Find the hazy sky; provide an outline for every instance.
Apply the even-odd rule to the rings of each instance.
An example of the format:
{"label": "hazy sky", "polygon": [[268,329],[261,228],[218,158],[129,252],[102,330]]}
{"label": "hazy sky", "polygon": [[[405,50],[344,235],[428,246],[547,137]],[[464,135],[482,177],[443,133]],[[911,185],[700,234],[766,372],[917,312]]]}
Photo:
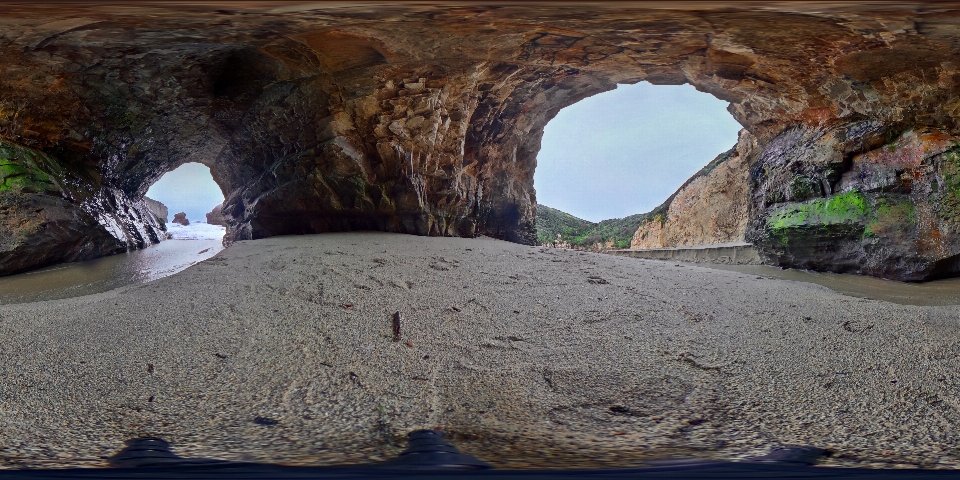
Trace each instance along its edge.
{"label": "hazy sky", "polygon": [[590,97],[564,109],[546,126],[535,174],[537,202],[594,222],[648,212],[663,202],[693,174],[718,155],[735,145],[740,126],[726,110],[728,103],[686,85],[678,86],[657,86],[644,82],[634,85],[619,85],[617,89]]}
{"label": "hazy sky", "polygon": [[208,167],[199,163],[187,163],[167,173],[153,185],[149,189],[146,195],[166,205],[169,211],[168,221],[173,219],[174,214],[183,211],[191,222],[206,221],[205,215],[225,199],[218,185],[214,181]]}

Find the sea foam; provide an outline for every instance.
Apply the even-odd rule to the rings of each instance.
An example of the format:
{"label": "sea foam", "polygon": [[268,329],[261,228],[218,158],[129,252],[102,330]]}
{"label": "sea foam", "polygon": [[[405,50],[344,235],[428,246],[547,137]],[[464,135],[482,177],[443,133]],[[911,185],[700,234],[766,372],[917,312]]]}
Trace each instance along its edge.
{"label": "sea foam", "polygon": [[217,240],[222,239],[225,234],[226,229],[222,226],[206,224],[207,223],[195,223],[185,226],[171,222],[167,224],[167,230],[173,240]]}

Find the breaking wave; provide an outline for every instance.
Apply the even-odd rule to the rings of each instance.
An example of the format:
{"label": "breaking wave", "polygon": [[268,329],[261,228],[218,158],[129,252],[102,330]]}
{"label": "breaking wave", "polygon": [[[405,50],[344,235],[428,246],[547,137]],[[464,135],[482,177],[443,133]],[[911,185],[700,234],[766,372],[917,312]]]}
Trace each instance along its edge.
{"label": "breaking wave", "polygon": [[206,224],[207,223],[195,223],[185,226],[171,222],[167,224],[167,230],[173,240],[217,240],[222,239],[225,234],[226,229],[222,226]]}

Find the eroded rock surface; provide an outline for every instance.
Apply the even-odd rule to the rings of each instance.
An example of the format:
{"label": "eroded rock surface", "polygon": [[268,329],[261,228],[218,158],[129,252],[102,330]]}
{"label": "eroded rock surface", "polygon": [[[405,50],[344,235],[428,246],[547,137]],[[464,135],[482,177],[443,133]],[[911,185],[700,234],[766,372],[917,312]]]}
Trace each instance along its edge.
{"label": "eroded rock surface", "polygon": [[[951,273],[957,233],[941,209],[949,196],[909,194],[918,211],[941,212],[912,230],[860,239],[827,223],[779,229],[779,213],[852,191],[870,198],[871,212],[880,194],[855,183],[840,184],[856,158],[914,131],[953,137],[960,117],[960,13],[951,5],[781,4],[653,4],[626,5],[368,6],[300,4],[173,8],[154,6],[129,9],[78,4],[52,7],[3,6],[0,51],[0,138],[40,151],[82,173],[80,183],[106,188],[135,203],[162,174],[192,160],[207,164],[226,194],[223,211],[228,227],[226,241],[290,234],[365,229],[432,235],[487,235],[523,243],[536,243],[533,174],[544,125],[563,107],[622,83],[690,84],[731,103],[729,110],[756,141],[755,153],[740,160],[750,170],[747,236],[779,264],[854,271],[897,278],[928,278]],[[739,232],[743,210],[716,207],[718,232]],[[700,227],[676,228],[675,239],[714,235],[713,226],[699,222]],[[888,261],[918,242],[925,243],[904,263],[888,268]],[[840,245],[825,256],[818,245]]]}
{"label": "eroded rock surface", "polygon": [[135,202],[120,191],[97,184],[96,179],[82,178],[70,167],[36,150],[0,141],[0,275],[20,272],[56,263],[86,260],[145,246],[160,241],[163,229],[142,199]]}
{"label": "eroded rock surface", "polygon": [[747,237],[761,247],[779,265],[842,272],[853,272],[903,280],[925,280],[954,274],[960,270],[960,145],[960,137],[939,131],[924,129],[907,131],[898,138],[878,148],[848,156],[837,153],[817,157],[800,168],[778,169],[772,167],[783,161],[783,152],[798,148],[806,150],[811,142],[828,143],[821,138],[811,139],[798,132],[786,132],[759,155],[755,168],[757,183],[754,198],[762,213],[753,219]]}
{"label": "eroded rock surface", "polygon": [[189,220],[186,217],[186,212],[179,212],[174,215],[172,222],[181,225],[186,226],[190,224]]}
{"label": "eroded rock surface", "polygon": [[222,213],[222,204],[219,204],[213,208],[211,212],[205,214],[206,219],[206,223],[212,225],[227,226],[226,221]]}

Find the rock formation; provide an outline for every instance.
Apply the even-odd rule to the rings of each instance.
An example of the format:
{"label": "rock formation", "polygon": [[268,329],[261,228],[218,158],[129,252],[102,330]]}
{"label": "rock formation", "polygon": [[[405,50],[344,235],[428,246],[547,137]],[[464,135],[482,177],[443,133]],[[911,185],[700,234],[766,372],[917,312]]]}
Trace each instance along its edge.
{"label": "rock formation", "polygon": [[217,225],[226,227],[227,225],[226,221],[222,213],[223,204],[221,203],[214,207],[211,212],[206,214],[206,223],[213,225]]}
{"label": "rock formation", "polygon": [[742,129],[738,143],[733,149],[720,155],[692,177],[669,198],[649,215],[650,219],[641,224],[634,235],[630,247],[642,249],[701,245],[744,241],[750,203],[748,160],[755,146],[755,138],[748,132]]}
{"label": "rock formation", "polygon": [[147,197],[143,197],[144,203],[147,208],[153,214],[157,221],[162,226],[168,222],[168,215],[169,215],[167,206],[156,200]]}
{"label": "rock formation", "polygon": [[[731,103],[729,110],[757,143],[747,157],[732,157],[727,178],[704,177],[704,192],[720,192],[719,182],[734,181],[744,167],[749,174],[746,237],[779,265],[851,271],[904,279],[924,279],[958,272],[959,237],[953,212],[951,142],[960,132],[960,16],[952,6],[831,4],[676,4],[436,6],[404,3],[376,9],[365,5],[253,4],[182,9],[153,4],[133,10],[92,5],[3,6],[4,32],[0,42],[0,137],[11,147],[41,152],[65,170],[38,169],[52,178],[67,174],[83,198],[31,192],[53,202],[31,205],[26,197],[8,199],[16,208],[63,209],[56,197],[89,214],[70,216],[78,251],[103,253],[117,249],[86,246],[82,229],[107,229],[116,245],[141,246],[129,233],[151,229],[129,211],[160,176],[189,160],[207,164],[227,196],[222,210],[228,226],[227,241],[275,235],[365,229],[432,235],[486,235],[523,243],[536,243],[533,175],[543,127],[561,108],[622,83],[690,84]],[[712,200],[719,221],[698,224],[703,233],[662,224],[676,238],[740,231],[743,211],[739,206],[728,213]],[[3,212],[4,238],[22,235],[16,219]],[[699,203],[693,187],[675,213]],[[18,249],[4,242],[2,256]]]}
{"label": "rock formation", "polygon": [[186,217],[186,216],[185,212],[180,212],[175,214],[172,223],[180,224],[181,225],[186,226],[190,224],[189,220]]}
{"label": "rock formation", "polygon": [[121,191],[101,185],[78,176],[70,166],[36,150],[0,141],[0,274],[16,273],[56,263],[86,260],[145,246],[160,241],[163,230],[143,202],[133,200]]}
{"label": "rock formation", "polygon": [[762,248],[774,263],[786,266],[843,272],[853,272],[903,280],[925,280],[960,273],[960,156],[960,137],[935,129],[917,127],[907,131],[885,144],[846,155],[832,152],[785,170],[770,168],[781,163],[789,149],[809,150],[812,144],[843,145],[850,133],[844,130],[837,134],[842,140],[807,137],[804,132],[790,132],[778,138],[778,146],[768,147],[756,157],[754,201],[760,214],[752,219],[746,238]]}

